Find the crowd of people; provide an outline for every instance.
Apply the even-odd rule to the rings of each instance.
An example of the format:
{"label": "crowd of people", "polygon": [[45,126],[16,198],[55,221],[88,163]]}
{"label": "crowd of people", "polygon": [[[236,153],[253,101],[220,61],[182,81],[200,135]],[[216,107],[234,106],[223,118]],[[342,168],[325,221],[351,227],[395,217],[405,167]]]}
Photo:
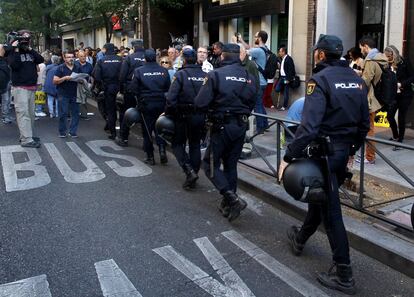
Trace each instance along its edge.
{"label": "crowd of people", "polygon": [[[10,107],[12,89],[17,124],[20,132],[21,147],[40,148],[41,141],[33,132],[34,117],[58,118],[57,128],[59,138],[78,137],[79,119],[89,120],[87,102],[92,96],[97,100],[99,109],[106,122],[104,129],[119,146],[128,146],[129,131],[132,125],[141,124],[146,164],[155,165],[154,142],[158,147],[160,164],[167,164],[166,140],[171,141],[172,151],[185,175],[183,189],[195,189],[201,167],[222,196],[219,211],[230,221],[235,220],[248,205],[237,194],[237,162],[240,157],[249,123],[248,118],[252,111],[265,115],[264,98],[268,89],[284,95],[280,110],[289,109],[290,90],[298,84],[294,62],[286,47],[281,46],[277,54],[272,53],[266,46],[268,35],[265,31],[258,31],[250,45],[237,34],[232,43],[215,42],[211,47],[201,46],[196,49],[189,45],[175,44],[164,50],[145,49],[143,40],[133,40],[130,48],[117,48],[111,43],[106,43],[101,51],[96,52],[82,44],[74,51],[67,50],[59,54],[47,52],[39,54],[30,47],[30,32],[22,31],[21,35],[27,37],[12,42],[13,50],[7,53],[0,45],[0,68],[3,124],[14,122]],[[292,227],[287,234],[295,254],[301,254],[307,240],[317,229],[320,223],[324,223],[333,253],[335,272],[320,274],[318,278],[323,285],[354,295],[355,290],[350,263],[348,242],[341,215],[338,188],[344,180],[348,158],[363,144],[366,135],[374,135],[374,121],[376,112],[385,108],[392,130],[392,140],[403,142],[407,109],[412,101],[414,77],[410,63],[401,57],[397,48],[388,45],[382,55],[371,37],[364,37],[359,42],[359,47],[351,49],[344,58],[342,41],[337,36],[321,35],[313,50],[316,66],[306,86],[306,97],[297,101],[293,109],[303,119],[288,147],[279,171],[281,179],[285,168],[304,156],[304,149],[322,136],[330,144],[323,151],[329,159],[324,170],[329,178],[322,190],[309,191],[302,195],[319,195],[318,202],[328,197],[329,203],[310,204],[308,215],[302,227]],[[395,75],[395,92],[386,97],[377,94],[377,86],[384,83],[393,84],[392,77],[385,78],[384,73]],[[269,125],[266,117],[256,116],[256,129],[258,134],[265,133]],[[359,161],[375,164],[375,151],[372,144],[367,147],[366,160]],[[47,97],[47,105],[35,105],[35,92],[43,91]],[[207,139],[209,143],[201,160],[201,143]],[[399,114],[397,123],[394,118],[397,109]],[[121,128],[117,134],[117,122]]]}

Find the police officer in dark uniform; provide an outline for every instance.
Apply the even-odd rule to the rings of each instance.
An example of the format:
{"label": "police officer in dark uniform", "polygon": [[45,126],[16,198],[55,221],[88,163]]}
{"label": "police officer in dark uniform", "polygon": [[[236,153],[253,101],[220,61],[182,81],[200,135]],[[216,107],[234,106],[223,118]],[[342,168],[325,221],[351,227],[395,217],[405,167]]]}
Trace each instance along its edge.
{"label": "police officer in dark uniform", "polygon": [[[182,54],[184,62],[183,67],[174,76],[168,93],[166,97],[166,109],[165,114],[170,115],[174,118],[175,126],[175,135],[172,144],[172,150],[179,164],[183,169],[186,175],[186,179],[183,185],[184,189],[194,188],[198,176],[197,174],[200,168],[201,158],[200,144],[205,122],[205,115],[195,111],[194,104],[194,99],[198,93],[204,81],[206,74],[197,62],[197,53],[192,49],[185,49]],[[186,144],[188,140],[189,153],[186,152]]]}
{"label": "police officer in dark uniform", "polygon": [[[156,52],[152,49],[146,49],[144,55],[146,62],[143,66],[135,69],[133,79],[131,85],[131,89],[137,99],[138,103],[137,107],[141,113],[142,117],[142,129],[144,141],[144,150],[147,155],[145,162],[151,165],[155,165],[154,152],[153,154],[154,149],[152,141],[152,134],[154,130],[156,121],[160,114],[164,112],[165,106],[165,94],[168,90],[170,86],[170,78],[167,70],[156,63]],[[157,146],[159,147],[160,159],[161,164],[166,164],[168,161],[165,148],[165,141],[158,137],[155,130]]]}
{"label": "police officer in dark uniform", "polygon": [[117,139],[117,143],[121,146],[128,146],[129,128],[123,120],[125,112],[128,108],[135,107],[137,103],[134,95],[131,90],[130,85],[132,81],[134,70],[139,67],[143,66],[145,62],[144,53],[143,40],[139,39],[138,40],[134,40],[130,43],[134,49],[134,53],[130,55],[125,58],[122,64],[120,75],[120,81],[121,87],[120,91],[123,95],[123,101],[122,107],[119,113],[120,123],[120,132],[119,139]]}
{"label": "police officer in dark uniform", "polygon": [[[289,162],[294,159],[303,158],[305,148],[312,143],[320,147],[325,146],[324,153],[328,160],[323,168],[326,182],[326,189],[327,201],[321,204],[309,204],[307,216],[301,228],[294,226],[289,229],[287,233],[294,253],[300,255],[306,242],[317,229],[321,222],[323,222],[333,254],[333,265],[329,272],[319,274],[318,279],[322,285],[349,294],[356,294],[350,261],[348,240],[342,217],[338,188],[344,182],[348,159],[363,143],[369,128],[369,119],[366,87],[364,83],[348,65],[347,61],[340,60],[343,49],[342,41],[338,37],[331,35],[321,35],[313,49],[316,66],[313,71],[313,75],[307,84],[306,96],[301,123],[297,130],[294,140],[288,147],[280,168],[280,174]],[[326,146],[327,138],[331,144]]]}
{"label": "police officer in dark uniform", "polygon": [[105,56],[100,60],[97,63],[95,71],[95,79],[103,88],[105,100],[105,108],[107,115],[107,126],[110,133],[109,138],[115,140],[116,136],[116,123],[117,119],[116,100],[116,96],[120,89],[119,76],[122,63],[122,59],[115,54],[115,48],[112,43],[108,43],[103,46],[106,50]]}
{"label": "police officer in dark uniform", "polygon": [[[223,215],[231,221],[237,218],[247,205],[236,193],[237,185],[237,163],[241,153],[248,124],[248,117],[255,105],[257,91],[254,77],[245,70],[239,58],[240,52],[239,46],[235,44],[225,44],[223,48],[221,67],[209,73],[195,100],[195,104],[197,109],[207,112],[209,125],[210,141],[203,160],[203,167],[207,176],[224,197],[219,207]],[[223,164],[223,170],[219,167]]]}

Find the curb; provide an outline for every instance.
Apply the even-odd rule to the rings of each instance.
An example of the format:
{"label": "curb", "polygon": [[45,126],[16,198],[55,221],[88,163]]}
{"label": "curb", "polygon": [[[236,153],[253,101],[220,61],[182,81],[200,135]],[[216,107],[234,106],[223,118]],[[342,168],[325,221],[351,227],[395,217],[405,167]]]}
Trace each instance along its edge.
{"label": "curb", "polygon": [[[414,246],[408,242],[401,240],[396,240],[396,237],[386,232],[352,218],[348,216],[344,215],[344,221],[351,247],[375,259],[414,279]],[[269,204],[282,210],[292,216],[303,221],[307,211],[307,207],[305,203],[298,202],[288,195],[282,187],[275,183],[274,179],[259,174],[253,170],[239,163],[238,168],[238,181],[240,186],[243,190],[252,194]]]}

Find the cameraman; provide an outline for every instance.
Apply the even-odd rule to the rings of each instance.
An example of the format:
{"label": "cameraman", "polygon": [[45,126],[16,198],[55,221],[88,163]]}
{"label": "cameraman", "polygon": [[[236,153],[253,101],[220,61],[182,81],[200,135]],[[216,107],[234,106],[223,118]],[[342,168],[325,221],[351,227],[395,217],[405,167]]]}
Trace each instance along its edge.
{"label": "cameraman", "polygon": [[10,98],[11,100],[10,91],[10,69],[7,63],[5,56],[6,52],[4,46],[0,44],[0,95],[2,110],[1,108],[2,120],[3,124],[8,124],[12,122],[10,118]]}
{"label": "cameraman", "polygon": [[29,31],[25,30],[17,31],[17,34],[12,37],[11,43],[13,50],[8,56],[8,60],[12,73],[12,85],[14,88],[14,101],[16,114],[16,118],[20,133],[20,138],[21,146],[23,147],[40,148],[40,139],[33,137],[33,128],[35,113],[35,103],[34,103],[37,80],[37,65],[44,62],[44,58],[30,47],[30,40],[31,36]]}

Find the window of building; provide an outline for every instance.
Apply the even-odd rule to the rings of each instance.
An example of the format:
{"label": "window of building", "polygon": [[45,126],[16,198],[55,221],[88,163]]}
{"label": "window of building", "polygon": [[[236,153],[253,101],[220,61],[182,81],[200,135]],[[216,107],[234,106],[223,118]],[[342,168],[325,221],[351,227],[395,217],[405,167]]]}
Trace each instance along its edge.
{"label": "window of building", "polygon": [[244,41],[249,40],[249,18],[238,18],[237,21],[237,32],[241,34]]}

